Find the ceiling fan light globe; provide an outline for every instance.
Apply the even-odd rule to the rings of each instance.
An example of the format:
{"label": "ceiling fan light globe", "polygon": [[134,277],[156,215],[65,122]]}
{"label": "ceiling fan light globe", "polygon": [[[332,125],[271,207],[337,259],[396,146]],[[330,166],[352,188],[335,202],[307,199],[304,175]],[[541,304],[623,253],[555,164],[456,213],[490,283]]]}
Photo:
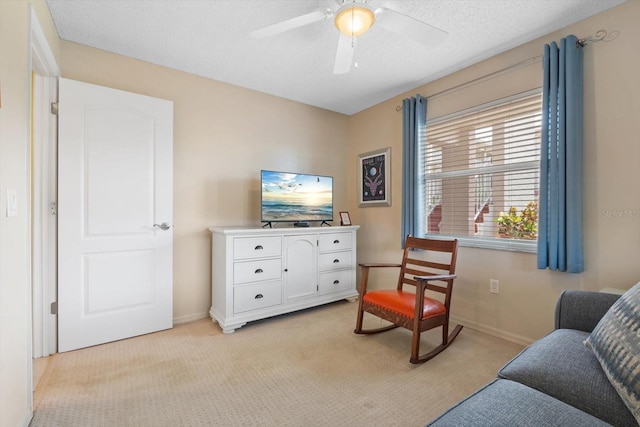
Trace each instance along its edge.
{"label": "ceiling fan light globe", "polygon": [[350,37],[357,37],[367,32],[371,28],[375,21],[375,15],[370,9],[360,6],[345,7],[337,13],[333,22],[340,32]]}

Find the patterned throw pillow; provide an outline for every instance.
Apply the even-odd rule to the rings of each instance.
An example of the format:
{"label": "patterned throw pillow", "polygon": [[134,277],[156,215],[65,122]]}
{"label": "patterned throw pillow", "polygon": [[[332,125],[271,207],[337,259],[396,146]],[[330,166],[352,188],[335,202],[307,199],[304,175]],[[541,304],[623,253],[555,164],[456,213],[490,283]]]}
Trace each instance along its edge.
{"label": "patterned throw pillow", "polygon": [[610,309],[601,320],[584,343],[592,349],[609,380],[640,425],[640,282],[623,294]]}

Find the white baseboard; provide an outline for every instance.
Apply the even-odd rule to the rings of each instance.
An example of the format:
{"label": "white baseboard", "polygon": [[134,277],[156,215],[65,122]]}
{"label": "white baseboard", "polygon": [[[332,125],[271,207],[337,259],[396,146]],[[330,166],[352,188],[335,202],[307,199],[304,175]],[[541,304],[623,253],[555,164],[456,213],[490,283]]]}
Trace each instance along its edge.
{"label": "white baseboard", "polygon": [[535,340],[518,335],[472,321],[452,315],[449,320],[453,323],[460,324],[471,329],[499,338],[515,343],[526,346],[531,344]]}
{"label": "white baseboard", "polygon": [[[495,328],[462,318],[455,316],[451,316],[450,319],[452,323],[464,325],[464,326],[477,331],[518,344],[526,346],[531,344],[534,340],[518,335],[514,334]],[[199,313],[173,318],[173,324],[176,325],[195,321],[211,317],[207,311],[202,313]]]}
{"label": "white baseboard", "polygon": [[173,318],[173,324],[176,325],[180,324],[187,323],[203,319],[209,317],[209,313],[205,312],[201,313],[200,313],[182,316]]}
{"label": "white baseboard", "polygon": [[18,426],[25,427],[29,427],[31,421],[33,417],[33,411],[31,410],[27,410],[24,414]]}

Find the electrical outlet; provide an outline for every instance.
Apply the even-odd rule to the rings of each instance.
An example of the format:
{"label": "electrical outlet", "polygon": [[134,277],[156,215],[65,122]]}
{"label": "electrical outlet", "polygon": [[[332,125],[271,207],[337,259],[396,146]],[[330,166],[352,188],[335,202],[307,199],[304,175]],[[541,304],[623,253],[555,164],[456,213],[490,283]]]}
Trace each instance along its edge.
{"label": "electrical outlet", "polygon": [[496,294],[500,293],[499,292],[499,280],[495,279],[490,279],[490,292]]}

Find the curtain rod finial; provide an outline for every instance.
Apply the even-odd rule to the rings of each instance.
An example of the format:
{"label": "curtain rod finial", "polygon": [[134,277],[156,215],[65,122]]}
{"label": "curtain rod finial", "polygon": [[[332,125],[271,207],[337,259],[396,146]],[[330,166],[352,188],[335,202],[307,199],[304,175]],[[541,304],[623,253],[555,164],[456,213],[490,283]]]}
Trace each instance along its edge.
{"label": "curtain rod finial", "polygon": [[591,36],[579,39],[575,42],[577,46],[583,47],[588,43],[593,43],[601,41],[603,41],[607,38],[608,32],[603,29],[599,29],[601,30],[597,30],[596,34],[593,36]]}

